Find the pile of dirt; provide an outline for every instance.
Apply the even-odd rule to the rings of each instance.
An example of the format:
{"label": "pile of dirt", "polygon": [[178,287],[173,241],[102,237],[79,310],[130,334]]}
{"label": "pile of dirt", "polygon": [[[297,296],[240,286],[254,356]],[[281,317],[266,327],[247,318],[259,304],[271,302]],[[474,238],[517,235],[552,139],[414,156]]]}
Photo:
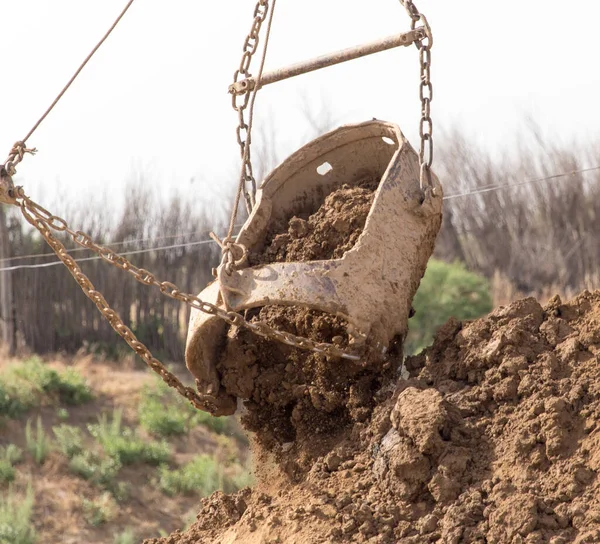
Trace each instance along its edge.
{"label": "pile of dirt", "polygon": [[[262,446],[278,455],[296,451],[297,462],[287,464],[290,475],[303,472],[321,452],[327,452],[336,433],[354,422],[366,421],[373,409],[375,392],[395,378],[392,368],[387,361],[367,361],[353,362],[299,350],[280,343],[259,338],[247,329],[230,328],[225,348],[216,366],[227,393],[246,400],[243,422],[247,429],[255,433]],[[286,224],[274,225],[261,252],[250,255],[250,264],[339,258],[354,246],[363,229],[373,201],[377,181],[369,178],[353,186],[344,185],[330,194],[316,212],[304,219],[294,216]],[[346,348],[349,342],[346,322],[341,318],[305,308],[269,306],[247,312],[247,320],[265,322],[272,327],[321,342],[331,342]]]}
{"label": "pile of dirt", "polygon": [[[600,294],[585,292],[566,305],[556,297],[544,308],[531,298],[498,309],[485,318],[464,324],[451,319],[439,332],[433,346],[405,363],[411,376],[373,393],[374,409],[365,420],[348,420],[345,426],[332,430],[326,453],[322,442],[316,441],[318,451],[307,469],[291,478],[286,464],[302,465],[295,447],[280,452],[277,463],[263,447],[257,446],[258,483],[255,488],[230,495],[217,493],[202,502],[197,522],[187,531],[151,543],[176,544],[237,542],[244,543],[275,542],[296,543],[357,542],[386,543],[536,543],[600,542],[600,488],[597,474],[600,466]],[[283,389],[281,382],[271,389],[279,395]],[[265,432],[257,427],[258,438]]]}

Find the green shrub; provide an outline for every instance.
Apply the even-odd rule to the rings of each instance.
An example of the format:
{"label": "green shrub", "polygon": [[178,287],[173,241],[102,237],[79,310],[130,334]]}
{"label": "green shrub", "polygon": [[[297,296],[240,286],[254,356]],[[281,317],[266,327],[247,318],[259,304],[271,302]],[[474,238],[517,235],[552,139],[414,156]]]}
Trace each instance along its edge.
{"label": "green shrub", "polygon": [[36,540],[36,535],[31,520],[34,502],[33,489],[29,486],[24,497],[17,497],[10,486],[7,494],[0,494],[0,542],[3,544],[34,544]]}
{"label": "green shrub", "polygon": [[61,381],[56,390],[62,403],[69,405],[80,405],[88,402],[93,399],[93,394],[82,375],[72,369],[67,369],[66,371],[60,374]]}
{"label": "green shrub", "polygon": [[13,481],[15,477],[16,471],[12,463],[11,463],[6,459],[0,457],[0,484],[2,484]]}
{"label": "green shrub", "polygon": [[145,389],[142,394],[142,397],[139,408],[139,417],[141,426],[151,434],[164,437],[169,436],[185,434],[188,430],[188,424],[190,417],[187,411],[183,409],[178,403],[165,403],[163,399]]}
{"label": "green shrub", "polygon": [[70,369],[60,373],[46,366],[37,358],[33,358],[26,361],[8,366],[0,375],[0,415],[12,418],[18,417],[31,408],[40,404],[40,399],[43,395],[51,397],[55,401],[73,405],[89,401],[92,397],[91,391],[80,374]]}
{"label": "green shrub", "polygon": [[122,410],[118,409],[113,412],[112,420],[110,422],[105,412],[98,419],[98,424],[88,425],[89,430],[102,446],[106,454],[120,463],[126,465],[142,462],[154,465],[166,462],[170,459],[171,453],[168,443],[152,441],[146,443],[132,428],[122,427]]}
{"label": "green shrub", "polygon": [[157,484],[160,490],[169,496],[173,496],[177,494],[183,494],[198,493],[202,496],[207,496],[218,489],[222,488],[223,473],[221,467],[213,457],[203,454],[196,457],[189,463],[177,469],[171,469],[166,465],[161,465],[158,470],[158,479]]}
{"label": "green shrub", "polygon": [[84,439],[82,431],[77,427],[65,424],[61,424],[52,428],[54,434],[56,438],[56,442],[59,450],[70,459],[83,451],[83,441]]}
{"label": "green shrub", "polygon": [[0,447],[0,484],[1,484],[13,481],[16,473],[14,465],[20,461],[22,456],[22,451],[15,444],[10,444],[5,447]]}
{"label": "green shrub", "polygon": [[0,415],[12,418],[18,417],[29,409],[33,404],[33,400],[30,395],[19,394],[19,387],[14,387],[12,383],[6,381],[6,376],[0,376]]}
{"label": "green shrub", "polygon": [[120,463],[114,459],[110,458],[104,459],[90,451],[85,451],[75,455],[70,459],[69,467],[72,472],[98,486],[105,489],[113,489],[115,485],[115,479],[121,467]]}
{"label": "green shrub", "polygon": [[32,432],[31,425],[31,418],[27,421],[25,429],[25,435],[27,450],[33,455],[34,459],[37,464],[43,464],[50,450],[50,442],[43,428],[41,417],[38,415],[35,434]]}
{"label": "green shrub", "polygon": [[22,460],[22,450],[16,445],[11,443],[4,447],[0,448],[0,458],[6,459],[9,462],[14,465]]}
{"label": "green shrub", "polygon": [[69,461],[69,468],[75,474],[87,480],[98,488],[103,489],[111,493],[116,500],[121,502],[127,499],[130,494],[130,487],[128,483],[117,481],[117,476],[122,467],[120,463],[114,459],[110,458],[103,458],[93,452],[85,451],[76,455]]}
{"label": "green shrub", "polygon": [[126,528],[125,530],[119,533],[115,534],[114,539],[114,544],[135,544],[135,532],[130,528]]}
{"label": "green shrub", "polygon": [[89,524],[95,527],[102,525],[113,518],[115,514],[115,505],[110,495],[106,493],[97,499],[93,500],[83,499],[82,505],[84,517]]}
{"label": "green shrub", "polygon": [[140,425],[150,433],[162,437],[185,434],[192,428],[198,425],[204,425],[217,434],[222,434],[230,430],[230,418],[224,417],[215,417],[210,414],[197,410],[185,399],[179,395],[162,380],[157,379],[153,387],[145,387],[143,391],[139,411]]}
{"label": "green shrub", "polygon": [[194,413],[191,419],[194,425],[202,425],[208,428],[218,434],[223,434],[228,432],[231,429],[230,418],[226,417],[215,417],[209,413],[197,410],[192,407]]}
{"label": "green shrub", "polygon": [[481,276],[470,272],[460,263],[449,264],[433,259],[429,263],[425,274],[413,301],[413,306],[416,312],[409,322],[409,331],[405,345],[405,355],[414,354],[431,344],[436,330],[451,317],[461,320],[468,320],[480,317],[492,310],[492,299],[488,281]]}
{"label": "green shrub", "polygon": [[69,413],[67,409],[63,407],[59,407],[56,411],[56,415],[59,419],[64,420],[68,419],[69,415]]}
{"label": "green shrub", "polygon": [[52,396],[56,396],[60,402],[71,405],[78,405],[87,402],[93,398],[91,391],[82,376],[72,369],[68,369],[60,373],[48,367],[38,358],[34,357],[14,367],[14,373],[19,377],[27,381],[40,391]]}

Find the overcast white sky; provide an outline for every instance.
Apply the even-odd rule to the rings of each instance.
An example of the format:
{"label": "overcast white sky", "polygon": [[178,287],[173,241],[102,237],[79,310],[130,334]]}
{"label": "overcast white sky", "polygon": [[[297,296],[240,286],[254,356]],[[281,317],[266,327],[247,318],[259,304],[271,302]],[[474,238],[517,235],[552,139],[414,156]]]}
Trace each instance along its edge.
{"label": "overcast white sky", "polygon": [[[235,183],[237,153],[234,131],[237,120],[227,90],[251,22],[255,0],[138,0],[50,116],[27,143],[39,148],[39,155],[25,159],[15,180],[33,197],[48,205],[67,189],[79,197],[105,193],[120,195],[120,187],[136,170],[144,172],[150,183],[168,190],[178,188],[191,198],[209,200],[219,195],[219,185]],[[597,22],[600,18],[600,3],[588,0],[504,0],[417,0],[417,6],[428,16],[435,36],[432,73],[434,88],[433,116],[436,129],[460,126],[477,141],[495,149],[514,137],[525,114],[531,114],[544,130],[558,138],[597,136],[600,124]],[[123,7],[126,0],[2,0],[0,54],[4,80],[0,94],[0,152],[3,160],[15,140],[22,138]],[[269,87],[258,93],[256,126],[272,123],[280,156],[292,152],[306,137],[309,128],[302,115],[303,96],[314,109],[329,108],[338,123],[365,121],[373,117],[397,122],[414,145],[419,113],[418,92],[418,54],[413,47],[379,54]],[[266,69],[277,67],[409,29],[409,21],[398,0],[278,0]]]}

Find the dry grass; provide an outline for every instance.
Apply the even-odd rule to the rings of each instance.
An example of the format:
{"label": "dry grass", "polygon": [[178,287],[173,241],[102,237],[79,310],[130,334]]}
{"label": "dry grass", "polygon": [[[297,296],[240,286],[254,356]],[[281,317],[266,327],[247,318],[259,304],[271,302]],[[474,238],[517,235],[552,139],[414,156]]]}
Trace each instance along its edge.
{"label": "dry grass", "polygon": [[[495,281],[498,301],[509,301],[521,295],[532,295],[544,300],[557,292],[568,297],[582,290],[600,288],[600,247],[596,242],[596,234],[600,229],[600,172],[596,171],[448,200],[444,204],[444,219],[435,254],[444,260],[458,259],[466,263],[469,269],[480,273]],[[498,160],[456,131],[446,135],[438,149],[436,168],[444,184],[444,194],[450,195],[498,184],[516,183],[564,172],[570,172],[598,165],[595,141],[576,142],[560,145],[553,143],[533,128],[531,132],[518,135]]]}

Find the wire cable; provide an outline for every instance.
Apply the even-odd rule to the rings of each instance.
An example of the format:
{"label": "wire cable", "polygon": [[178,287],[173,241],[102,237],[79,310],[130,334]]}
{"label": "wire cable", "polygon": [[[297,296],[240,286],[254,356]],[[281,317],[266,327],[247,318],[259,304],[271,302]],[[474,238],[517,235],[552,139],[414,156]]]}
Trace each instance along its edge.
{"label": "wire cable", "polygon": [[[113,246],[119,246],[133,243],[154,242],[162,240],[167,240],[180,237],[202,234],[209,234],[212,230],[203,230],[199,231],[195,231],[166,236],[135,239],[117,242],[103,244],[108,247]],[[0,263],[8,261],[12,262],[14,261],[27,259],[31,258],[54,257],[57,255],[53,252],[47,252],[49,253],[23,255],[4,258],[0,259]],[[69,253],[84,251],[89,251],[89,248],[85,248],[78,247],[69,250]],[[241,228],[242,225],[236,225],[236,228]]]}
{"label": "wire cable", "polygon": [[[126,256],[152,252],[186,247],[203,245],[211,243],[216,243],[211,239],[180,244],[176,244],[167,246],[155,247],[146,249],[136,250],[120,253],[121,256]],[[0,268],[0,272],[11,271],[23,269],[31,269],[46,268],[64,264],[59,260],[46,263],[27,265],[17,265],[8,267]],[[83,262],[97,260],[103,260],[102,257],[96,256],[94,257],[88,257],[74,260],[77,262]]]}
{"label": "wire cable", "polygon": [[[449,200],[462,197],[474,196],[480,194],[522,186],[534,183],[543,182],[600,170],[600,166],[593,167],[566,172],[545,177],[526,180],[520,182],[494,185],[488,185],[460,193],[445,196],[442,200]],[[201,241],[131,251],[120,253],[124,256],[151,252],[206,244],[215,242],[210,239]],[[53,262],[31,265],[17,265],[8,267],[0,268],[0,272],[24,269],[29,269],[44,268],[61,264],[61,261],[51,261]],[[137,242],[153,240],[169,239],[202,232],[206,233],[211,231],[195,231],[197,232],[185,233],[157,238],[151,238],[132,240],[107,244],[114,246]],[[53,253],[46,253],[46,254],[19,256],[0,260],[0,262],[18,260],[28,258],[51,256],[56,255]],[[101,257],[88,257],[90,258],[76,259],[77,262],[83,262],[101,259]],[[75,248],[69,252],[85,251],[88,248]]]}
{"label": "wire cable", "polygon": [[600,170],[600,166],[599,166],[566,172],[545,177],[522,181],[521,182],[495,185],[490,185],[479,188],[475,188],[462,193],[453,194],[443,197],[443,200],[449,200],[466,196],[471,196],[489,192],[522,186],[529,184],[562,178],[565,177]]}

